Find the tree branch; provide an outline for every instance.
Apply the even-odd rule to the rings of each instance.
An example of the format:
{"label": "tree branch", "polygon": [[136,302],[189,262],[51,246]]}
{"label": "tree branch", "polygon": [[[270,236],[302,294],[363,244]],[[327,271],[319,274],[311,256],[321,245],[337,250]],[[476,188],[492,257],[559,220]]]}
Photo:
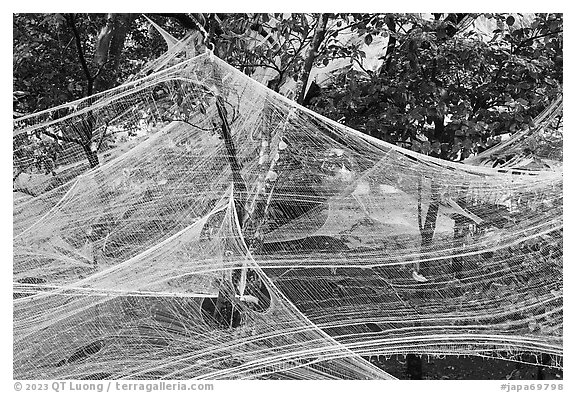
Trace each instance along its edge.
{"label": "tree branch", "polygon": [[512,53],[515,54],[523,47],[529,43],[535,40],[546,37],[552,35],[561,33],[564,31],[561,29],[554,31],[532,37],[529,38],[523,41],[516,47]]}
{"label": "tree branch", "polygon": [[87,81],[87,94],[88,96],[92,95],[94,79],[91,74],[86,61],[80,35],[77,29],[74,19],[74,14],[66,14],[66,19],[73,32],[80,62],[85,74]]}
{"label": "tree branch", "polygon": [[331,34],[338,33],[344,30],[355,27],[363,23],[369,23],[380,15],[377,14],[367,18],[349,25],[343,27],[332,31],[328,31],[327,34]]}
{"label": "tree branch", "polygon": [[329,14],[325,13],[319,15],[317,25],[315,26],[314,35],[312,40],[311,47],[305,60],[303,69],[298,82],[300,86],[299,90],[297,92],[297,103],[302,104],[306,94],[306,88],[312,67],[316,58],[318,49],[319,49],[320,45],[324,39],[326,34],[326,26],[329,18]]}
{"label": "tree branch", "polygon": [[242,222],[244,218],[245,210],[245,199],[247,195],[247,187],[241,173],[242,166],[241,165],[237,158],[237,153],[232,139],[231,130],[227,118],[227,113],[225,107],[224,101],[221,96],[216,96],[216,105],[219,116],[221,120],[221,130],[227,152],[227,156],[232,172],[235,198],[237,202],[237,206],[236,208],[239,221]]}
{"label": "tree branch", "polygon": [[100,66],[93,78],[94,78],[94,80],[98,78],[101,73],[106,65],[107,64],[111,61],[109,60],[107,60]]}
{"label": "tree branch", "polygon": [[36,196],[33,192],[30,191],[26,188],[21,187],[19,188],[15,188],[14,187],[13,192],[20,192],[28,195],[33,197],[37,197]]}
{"label": "tree branch", "polygon": [[396,23],[394,17],[390,16],[386,21],[387,26],[390,31],[389,35],[389,39],[387,45],[386,52],[384,56],[386,62],[381,72],[382,75],[383,71],[388,72],[390,68],[392,60],[392,55],[395,49],[397,40],[395,36],[396,30]]}
{"label": "tree branch", "polygon": [[202,32],[203,28],[200,23],[189,15],[184,13],[159,13],[158,15],[164,17],[173,18],[178,22],[185,28],[190,30],[194,30]]}
{"label": "tree branch", "polygon": [[421,178],[419,175],[418,182],[418,207],[417,205],[418,211],[418,226],[422,237],[423,232],[422,219],[421,220],[422,212],[421,202],[422,198],[422,189]]}
{"label": "tree branch", "polygon": [[238,64],[239,67],[258,67],[269,68],[274,70],[280,73],[282,72],[278,66],[273,62],[271,60],[270,64],[259,63],[243,64]]}
{"label": "tree branch", "polygon": [[357,58],[353,58],[353,61],[356,62],[361,69],[361,70],[365,72],[368,76],[373,77],[374,73],[373,71],[369,70],[366,69],[363,65],[361,60]]}
{"label": "tree branch", "polygon": [[307,39],[305,38],[299,42],[299,46],[292,57],[291,58],[281,72],[283,74],[287,72],[294,64],[298,56],[302,50],[306,47],[307,43],[306,44]]}
{"label": "tree branch", "polygon": [[[421,207],[420,203],[421,193],[421,183],[419,182],[418,221],[421,237],[421,252],[429,252],[432,244],[433,236],[435,231],[439,208],[439,194],[440,188],[435,179],[431,179],[431,190],[430,201],[424,223],[421,222]],[[422,277],[426,281],[425,277],[428,273],[426,266],[418,261],[414,263],[414,270],[418,276],[422,273],[421,279]]]}
{"label": "tree branch", "polygon": [[216,130],[212,129],[206,129],[198,126],[189,122],[189,121],[181,119],[173,119],[165,117],[162,117],[162,120],[165,121],[170,121],[168,122],[176,121],[184,123],[199,130],[207,132],[212,132]]}
{"label": "tree branch", "polygon": [[103,132],[98,144],[96,151],[99,151],[105,137],[107,133],[109,124],[106,124],[105,129]]}

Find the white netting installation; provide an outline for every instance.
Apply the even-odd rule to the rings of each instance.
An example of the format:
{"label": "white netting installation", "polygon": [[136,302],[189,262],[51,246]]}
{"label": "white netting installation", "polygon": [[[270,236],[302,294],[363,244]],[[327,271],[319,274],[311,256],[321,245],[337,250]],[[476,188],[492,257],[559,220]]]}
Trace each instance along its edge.
{"label": "white netting installation", "polygon": [[563,97],[559,95],[534,121],[534,127],[523,130],[514,134],[513,137],[465,161],[470,164],[483,165],[489,164],[495,167],[513,167],[527,169],[535,169],[548,168],[562,171],[563,145],[563,138],[562,127],[563,115],[562,111]]}
{"label": "white netting installation", "polygon": [[97,160],[95,143],[109,132],[146,128],[151,135],[127,151],[101,158],[98,166],[37,196],[14,201],[14,379],[153,378],[393,378],[366,360],[366,356],[391,354],[474,355],[514,359],[523,354],[549,354],[558,367],[562,358],[562,186],[561,155],[553,168],[496,168],[443,161],[389,145],[317,115],[272,92],[214,56],[203,54],[89,99],[14,121],[15,167],[24,168],[34,161],[26,140],[52,134],[63,140],[60,155],[72,164]]}

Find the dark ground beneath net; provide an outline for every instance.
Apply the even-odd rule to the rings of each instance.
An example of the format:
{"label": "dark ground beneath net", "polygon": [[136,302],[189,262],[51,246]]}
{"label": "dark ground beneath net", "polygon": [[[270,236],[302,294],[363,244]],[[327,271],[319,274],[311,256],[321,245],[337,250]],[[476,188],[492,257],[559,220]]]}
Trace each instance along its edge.
{"label": "dark ground beneath net", "polygon": [[[442,358],[425,357],[422,362],[423,379],[434,380],[528,380],[536,380],[538,372],[537,366],[497,359],[477,357],[449,356]],[[402,380],[410,379],[406,371],[406,361],[403,355],[388,357],[390,358],[371,356],[370,362],[397,378]],[[542,367],[542,377],[547,380],[563,380],[563,371],[550,367]]]}

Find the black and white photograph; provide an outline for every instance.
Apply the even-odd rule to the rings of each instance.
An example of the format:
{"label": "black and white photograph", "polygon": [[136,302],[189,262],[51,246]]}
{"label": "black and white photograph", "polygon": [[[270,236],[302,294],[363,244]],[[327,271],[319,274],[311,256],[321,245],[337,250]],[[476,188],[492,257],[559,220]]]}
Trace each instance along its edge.
{"label": "black and white photograph", "polygon": [[[273,380],[267,391],[287,380],[402,380],[369,386],[376,391],[406,391],[418,381],[494,381],[484,392],[563,391],[563,276],[563,13],[529,12],[328,13],[318,12],[250,13],[238,11],[226,13],[64,13],[28,12],[12,14],[12,169],[12,311],[10,391],[236,391],[218,380]],[[181,3],[179,9],[195,10],[195,3]],[[283,2],[261,8],[282,10]],[[434,3],[421,8],[434,11]]]}

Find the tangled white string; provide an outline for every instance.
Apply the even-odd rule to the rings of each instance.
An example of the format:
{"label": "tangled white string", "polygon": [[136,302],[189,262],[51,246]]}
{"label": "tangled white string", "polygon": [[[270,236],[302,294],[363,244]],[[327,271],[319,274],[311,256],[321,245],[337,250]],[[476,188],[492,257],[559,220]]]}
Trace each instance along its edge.
{"label": "tangled white string", "polygon": [[[33,158],[27,149],[29,139],[53,134],[77,139],[89,130],[94,142],[114,132],[145,128],[150,136],[122,155],[112,149],[100,155],[102,164],[35,197],[14,201],[14,379],[157,378],[180,379],[249,378],[393,378],[366,360],[368,356],[394,354],[479,355],[514,359],[521,354],[551,354],[556,367],[562,362],[562,176],[560,156],[555,169],[496,168],[443,161],[398,148],[317,115],[268,90],[214,56],[204,54],[156,72],[98,96],[14,121],[15,165],[25,169]],[[86,165],[83,147],[74,142],[64,142],[58,159],[70,166]]]}

